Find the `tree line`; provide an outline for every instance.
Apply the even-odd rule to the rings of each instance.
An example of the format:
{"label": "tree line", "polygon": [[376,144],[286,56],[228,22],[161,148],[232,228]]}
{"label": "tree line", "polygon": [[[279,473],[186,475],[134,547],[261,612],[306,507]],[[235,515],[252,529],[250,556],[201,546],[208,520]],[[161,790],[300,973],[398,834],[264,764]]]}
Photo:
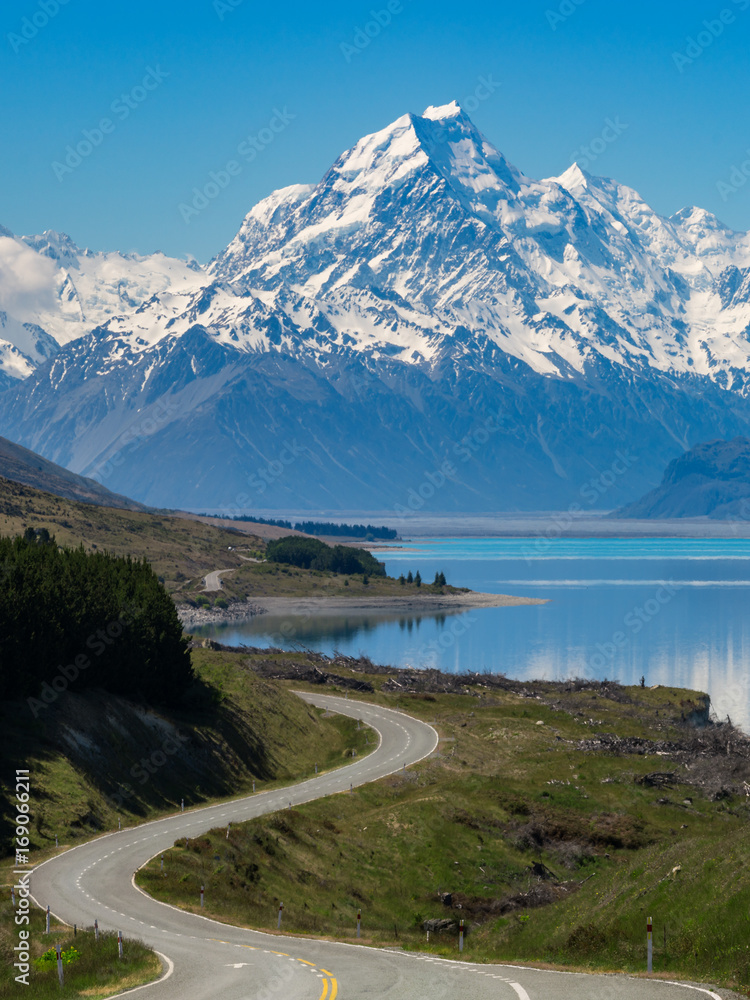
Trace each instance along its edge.
{"label": "tree line", "polygon": [[231,520],[243,522],[253,522],[302,532],[309,535],[387,540],[392,540],[398,537],[397,531],[384,526],[379,526],[356,524],[337,524],[329,522],[303,521],[294,523],[288,520],[280,519],[269,519],[257,516],[245,515],[236,515]]}
{"label": "tree line", "polygon": [[0,698],[26,697],[35,714],[64,690],[95,687],[150,703],[172,704],[178,701],[194,678],[188,648],[174,604],[147,561],[58,547],[52,535],[29,528],[24,536],[13,539],[0,538]]}
{"label": "tree line", "polygon": [[341,545],[330,546],[320,540],[295,536],[287,536],[280,539],[268,542],[265,554],[267,561],[290,564],[300,568],[334,572],[348,575],[361,573],[365,575],[385,576],[385,566],[365,550]]}

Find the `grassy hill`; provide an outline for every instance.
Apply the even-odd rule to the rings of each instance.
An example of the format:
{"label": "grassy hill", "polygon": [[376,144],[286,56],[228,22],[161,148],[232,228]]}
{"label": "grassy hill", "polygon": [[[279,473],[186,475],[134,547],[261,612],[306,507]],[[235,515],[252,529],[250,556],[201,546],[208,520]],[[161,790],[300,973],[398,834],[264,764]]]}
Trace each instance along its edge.
{"label": "grassy hill", "polygon": [[339,764],[356,748],[364,750],[364,734],[351,721],[335,716],[327,718],[274,681],[261,678],[234,655],[196,647],[193,651],[193,664],[201,682],[180,710],[158,711],[97,690],[75,694],[75,684],[35,717],[24,701],[5,701],[0,708],[0,794],[3,804],[0,822],[0,845],[8,850],[13,826],[6,797],[20,760],[32,773],[32,836],[34,850],[50,848],[57,834],[60,845],[69,844],[102,830],[116,829],[118,815],[126,823],[141,821],[178,808],[183,798],[187,806],[249,792],[255,779],[258,790],[274,782],[287,782],[313,774],[316,762],[321,769]]}
{"label": "grassy hill", "polygon": [[[0,477],[0,535],[13,536],[22,534],[27,527],[44,528],[54,534],[59,544],[76,547],[82,544],[87,551],[105,550],[113,554],[147,558],[177,603],[194,602],[204,589],[203,576],[217,569],[229,571],[222,576],[222,590],[205,598],[212,603],[216,600],[245,600],[263,596],[404,596],[405,590],[392,578],[371,576],[365,585],[361,576],[347,577],[333,573],[262,562],[267,540],[249,533],[249,525],[244,522],[242,531],[183,516],[124,510],[83,503],[50,494]],[[423,586],[421,593],[430,593],[430,586]],[[454,592],[454,588],[446,587],[445,593]]]}
{"label": "grassy hill", "polygon": [[128,498],[112,492],[94,480],[78,475],[7,439],[0,437],[0,477],[63,497],[89,503],[134,510],[147,510],[144,505]]}
{"label": "grassy hill", "polygon": [[[339,658],[333,665],[298,654],[257,654],[256,663],[267,674],[288,675],[296,686],[313,665],[332,692],[349,686],[349,696],[396,707],[434,723],[442,740],[435,755],[408,771],[355,790],[233,827],[228,844],[222,830],[211,833],[189,852],[173,847],[166,879],[151,867],[140,873],[140,884],[161,899],[193,909],[197,884],[206,883],[209,915],[273,931],[276,899],[285,899],[285,933],[327,935],[352,941],[361,906],[364,943],[401,946],[457,958],[457,922],[462,917],[468,926],[465,959],[542,962],[569,968],[645,972],[645,917],[654,916],[654,970],[663,977],[718,981],[729,986],[750,988],[750,951],[746,948],[750,902],[750,844],[746,833],[750,810],[743,783],[750,778],[750,740],[729,725],[697,727],[692,722],[706,718],[706,696],[671,688],[644,689],[597,682],[513,682],[504,678],[397,672]],[[428,920],[445,922],[442,933],[433,927],[428,944],[425,924]],[[256,871],[254,880],[235,878],[236,871]],[[372,690],[358,694],[356,684]]]}

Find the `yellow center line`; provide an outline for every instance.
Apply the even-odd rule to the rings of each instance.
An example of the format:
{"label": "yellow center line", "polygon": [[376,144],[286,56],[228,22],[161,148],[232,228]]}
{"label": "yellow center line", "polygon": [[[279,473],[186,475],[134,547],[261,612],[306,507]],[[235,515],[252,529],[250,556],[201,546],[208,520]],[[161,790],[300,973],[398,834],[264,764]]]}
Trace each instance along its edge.
{"label": "yellow center line", "polygon": [[316,967],[316,964],[302,959],[300,959],[298,957],[297,961],[312,967]]}
{"label": "yellow center line", "polygon": [[337,993],[337,982],[335,978],[331,978],[331,991],[330,1000],[335,1000]]}
{"label": "yellow center line", "polygon": [[285,957],[290,957],[288,953],[283,953],[275,951],[270,951],[270,953],[277,955],[279,955]]}
{"label": "yellow center line", "polygon": [[328,992],[328,988],[329,984],[327,979],[323,979],[323,989],[319,1000],[326,1000]]}
{"label": "yellow center line", "polygon": [[333,978],[333,974],[329,972],[321,967],[321,972],[325,975],[330,977]]}

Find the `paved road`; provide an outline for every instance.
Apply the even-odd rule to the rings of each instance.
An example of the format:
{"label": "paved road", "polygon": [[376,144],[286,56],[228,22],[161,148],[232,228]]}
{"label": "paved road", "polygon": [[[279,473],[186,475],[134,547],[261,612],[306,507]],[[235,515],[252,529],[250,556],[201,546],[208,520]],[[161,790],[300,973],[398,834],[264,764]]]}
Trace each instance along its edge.
{"label": "paved road", "polygon": [[611,976],[589,976],[524,969],[507,965],[477,966],[392,950],[378,950],[341,943],[297,939],[243,930],[176,909],[153,900],[135,887],[132,875],[137,868],[184,836],[193,836],[231,821],[240,821],[331,794],[380,778],[429,755],[435,748],[438,736],[430,726],[395,711],[335,697],[304,693],[307,702],[361,719],[380,733],[380,744],[372,754],[337,770],[286,789],[270,791],[222,805],[190,811],[102,837],[71,850],[37,867],[30,882],[35,900],[65,921],[90,926],[97,917],[102,928],[121,929],[126,937],[140,937],[166,958],[170,973],[164,980],[139,991],[144,1000],[297,1000],[351,1000],[355,998],[386,998],[390,1000],[441,1000],[447,998],[514,1000],[683,1000],[719,994],[682,986]]}
{"label": "paved road", "polygon": [[209,573],[203,578],[204,588],[204,592],[209,592],[220,591],[222,588],[221,577],[230,573],[236,572],[236,569],[232,568],[233,569],[226,569],[216,570]]}

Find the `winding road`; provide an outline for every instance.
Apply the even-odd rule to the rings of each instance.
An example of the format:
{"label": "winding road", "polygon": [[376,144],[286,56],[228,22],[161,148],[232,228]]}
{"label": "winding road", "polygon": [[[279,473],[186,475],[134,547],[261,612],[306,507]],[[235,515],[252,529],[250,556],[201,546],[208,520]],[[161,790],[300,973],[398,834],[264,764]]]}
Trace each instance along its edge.
{"label": "winding road", "polygon": [[300,696],[314,705],[363,720],[380,734],[380,744],[373,753],[339,769],[289,787],[178,814],[101,837],[66,852],[36,867],[30,881],[35,901],[69,923],[92,925],[96,917],[101,928],[122,930],[125,937],[140,937],[162,956],[166,971],[160,982],[125,993],[155,1000],[352,1000],[356,998],[387,998],[391,1000],[440,1000],[447,997],[492,1000],[680,1000],[721,995],[706,988],[618,976],[570,974],[504,965],[475,965],[390,949],[374,949],[351,944],[278,936],[232,927],[155,901],[134,886],[133,873],[151,857],[171,847],[179,837],[195,837],[216,826],[242,821],[369,782],[423,759],[437,748],[437,734],[432,727],[399,712],[343,698],[305,693]]}

